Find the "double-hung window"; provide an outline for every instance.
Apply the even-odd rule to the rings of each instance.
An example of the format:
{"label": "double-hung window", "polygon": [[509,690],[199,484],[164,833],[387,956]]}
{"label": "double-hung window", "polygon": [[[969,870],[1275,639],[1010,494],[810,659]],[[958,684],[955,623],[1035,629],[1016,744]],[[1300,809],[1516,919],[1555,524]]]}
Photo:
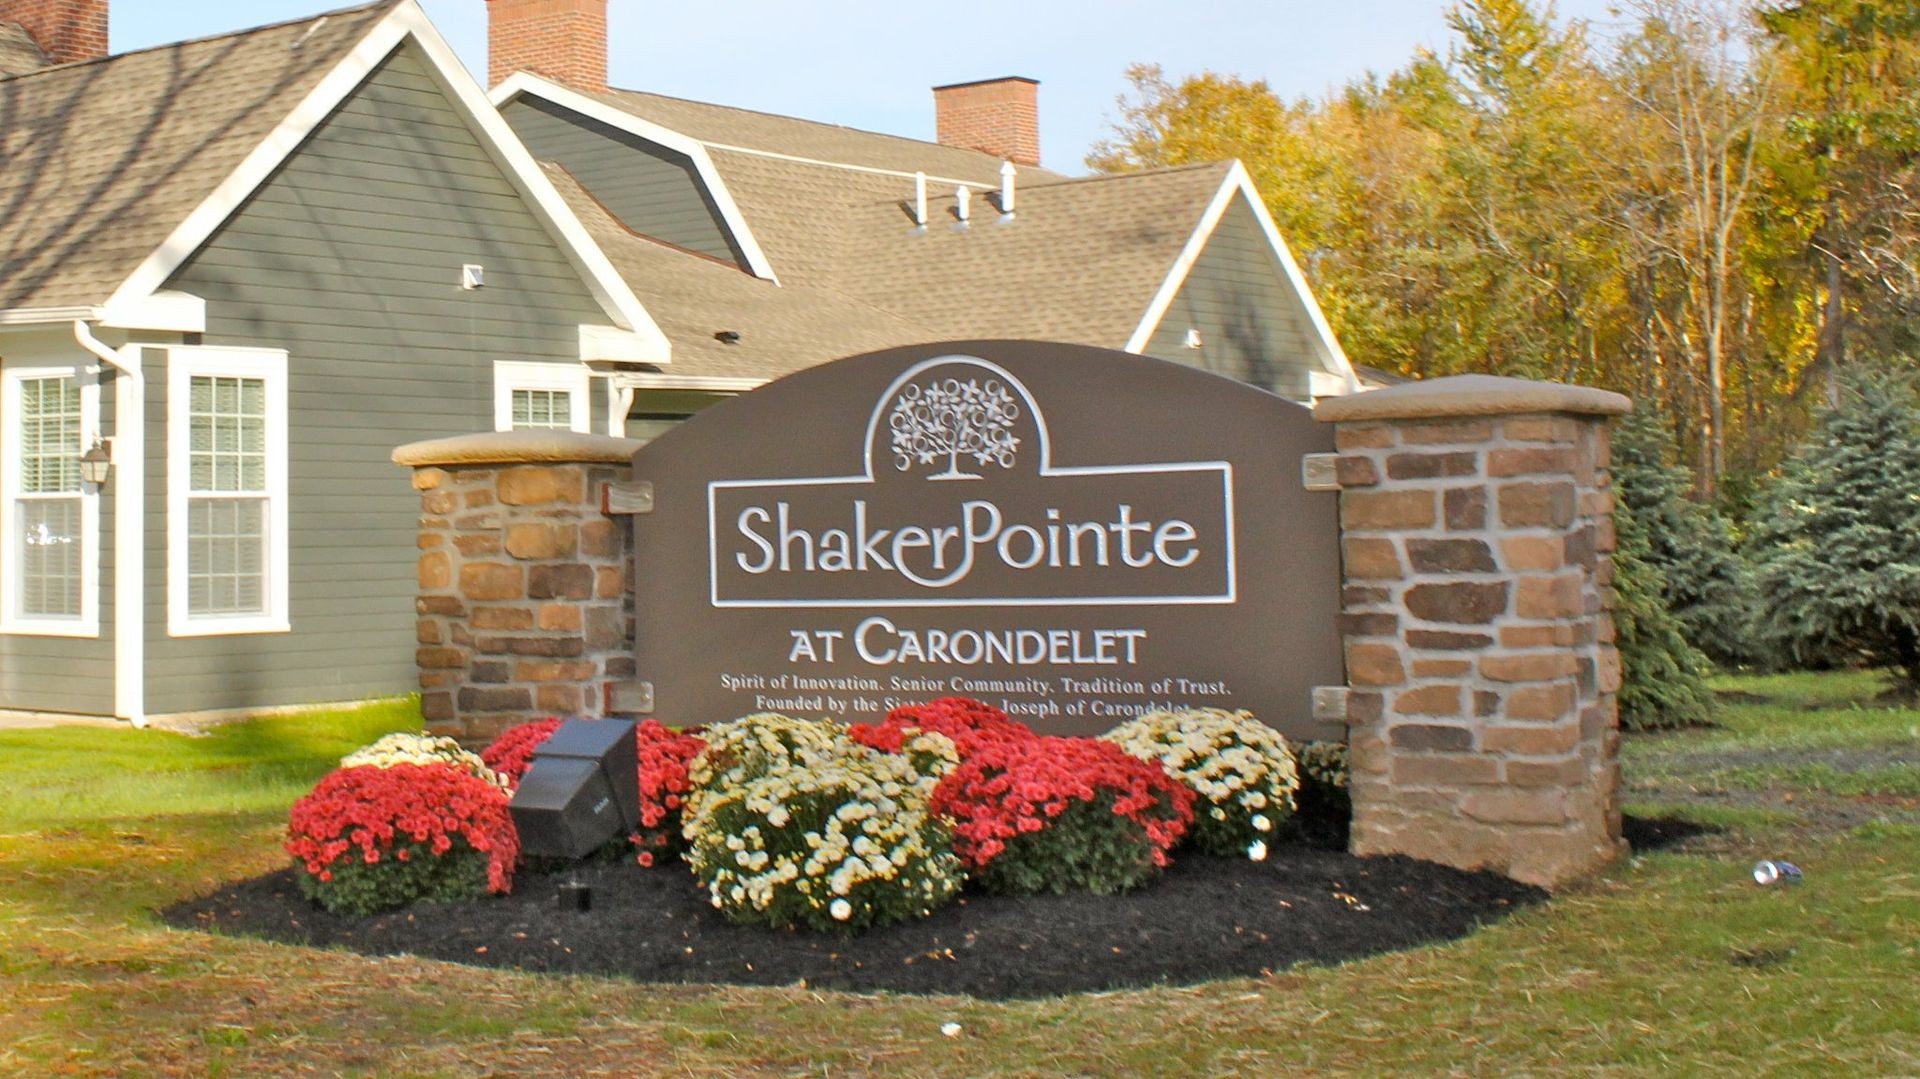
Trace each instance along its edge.
{"label": "double-hung window", "polygon": [[168,351],[168,631],[174,636],[283,632],[290,628],[289,609],[286,353],[278,351],[183,346]]}
{"label": "double-hung window", "polygon": [[78,365],[53,367],[11,367],[0,370],[0,533],[0,631],[35,635],[93,637],[98,635],[98,495],[81,482],[80,458],[96,434],[98,393],[96,380]]}
{"label": "double-hung window", "polygon": [[550,429],[590,432],[588,370],[580,364],[499,361],[494,365],[496,430]]}

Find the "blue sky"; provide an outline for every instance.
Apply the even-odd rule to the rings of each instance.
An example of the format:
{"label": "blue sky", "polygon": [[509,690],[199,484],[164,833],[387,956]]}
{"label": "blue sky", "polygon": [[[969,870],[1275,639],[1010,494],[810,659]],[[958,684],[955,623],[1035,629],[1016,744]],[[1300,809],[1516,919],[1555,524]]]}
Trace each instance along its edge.
{"label": "blue sky", "polygon": [[[1364,73],[1396,68],[1420,45],[1445,49],[1444,2],[1425,0],[1116,0],[934,5],[860,0],[710,0],[704,3],[610,0],[611,80],[615,85],[929,139],[933,137],[931,86],[1010,74],[1039,78],[1043,162],[1076,173],[1089,146],[1108,132],[1129,63],[1158,62],[1173,76],[1208,69],[1268,80],[1283,96],[1318,95]],[[336,0],[117,0],[112,15],[113,49],[121,51],[311,15],[341,4]],[[485,75],[485,0],[422,0],[426,11],[470,67]],[[1610,25],[1609,0],[1560,0],[1560,12]]]}

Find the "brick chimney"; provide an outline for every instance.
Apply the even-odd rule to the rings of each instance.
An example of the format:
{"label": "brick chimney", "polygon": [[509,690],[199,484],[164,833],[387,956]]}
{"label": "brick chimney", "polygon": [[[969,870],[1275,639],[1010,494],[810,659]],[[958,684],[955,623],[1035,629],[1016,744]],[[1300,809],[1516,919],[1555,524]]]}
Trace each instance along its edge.
{"label": "brick chimney", "polygon": [[1037,95],[1038,80],[1021,77],[1007,77],[934,87],[937,139],[943,145],[978,150],[1027,167],[1040,165]]}
{"label": "brick chimney", "polygon": [[53,64],[61,64],[102,58],[108,55],[109,0],[0,0],[0,23],[11,22],[20,24]]}
{"label": "brick chimney", "polygon": [[487,0],[489,23],[489,83],[496,86],[518,70],[534,73],[583,91],[604,92],[608,85],[607,0]]}

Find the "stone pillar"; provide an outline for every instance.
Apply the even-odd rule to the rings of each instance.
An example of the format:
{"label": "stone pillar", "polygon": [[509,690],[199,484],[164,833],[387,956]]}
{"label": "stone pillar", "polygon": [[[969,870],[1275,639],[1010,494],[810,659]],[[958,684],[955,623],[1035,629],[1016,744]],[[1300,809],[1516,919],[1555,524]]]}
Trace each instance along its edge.
{"label": "stone pillar", "polygon": [[1609,419],[1631,408],[1623,396],[1577,386],[1460,375],[1320,402],[1316,418],[1336,424],[1344,575],[1343,602],[1354,817],[1351,848],[1358,854],[1402,853],[1466,868],[1490,868],[1527,882],[1553,887],[1590,873],[1625,852],[1620,830],[1617,706],[1620,671],[1612,624]]}
{"label": "stone pillar", "polygon": [[489,741],[507,727],[536,717],[604,715],[608,684],[633,677],[632,612],[627,576],[631,561],[631,526],[627,518],[603,513],[605,487],[628,479],[630,458],[642,443],[622,438],[554,431],[521,431],[455,437],[411,444],[394,451],[394,462],[411,467],[422,498],[418,574],[418,660],[423,711],[429,731],[475,741]]}

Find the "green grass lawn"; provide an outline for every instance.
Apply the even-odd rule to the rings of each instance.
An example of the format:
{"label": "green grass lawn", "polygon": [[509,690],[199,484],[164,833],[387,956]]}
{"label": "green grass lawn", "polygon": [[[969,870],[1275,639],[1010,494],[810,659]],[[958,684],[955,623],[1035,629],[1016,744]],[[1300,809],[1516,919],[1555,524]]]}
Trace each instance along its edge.
{"label": "green grass lawn", "polygon": [[[1012,1003],[771,989],[656,987],[598,978],[556,978],[217,938],[163,928],[151,911],[229,879],[277,868],[285,807],[349,749],[419,720],[399,705],[235,725],[198,740],[155,732],[67,730],[0,733],[0,1075],[319,1075],[836,1074],[1143,1074],[1307,1072],[1916,1074],[1920,1065],[1920,807],[1912,762],[1920,714],[1867,707],[1881,686],[1868,675],[1727,679],[1719,729],[1630,739],[1625,750],[1632,808],[1724,823],[1728,830],[1620,865],[1603,877],[1459,942],[1342,965],[1205,985]],[[1755,857],[1779,855],[1805,867],[1806,885],[1761,890],[1745,876]]]}

